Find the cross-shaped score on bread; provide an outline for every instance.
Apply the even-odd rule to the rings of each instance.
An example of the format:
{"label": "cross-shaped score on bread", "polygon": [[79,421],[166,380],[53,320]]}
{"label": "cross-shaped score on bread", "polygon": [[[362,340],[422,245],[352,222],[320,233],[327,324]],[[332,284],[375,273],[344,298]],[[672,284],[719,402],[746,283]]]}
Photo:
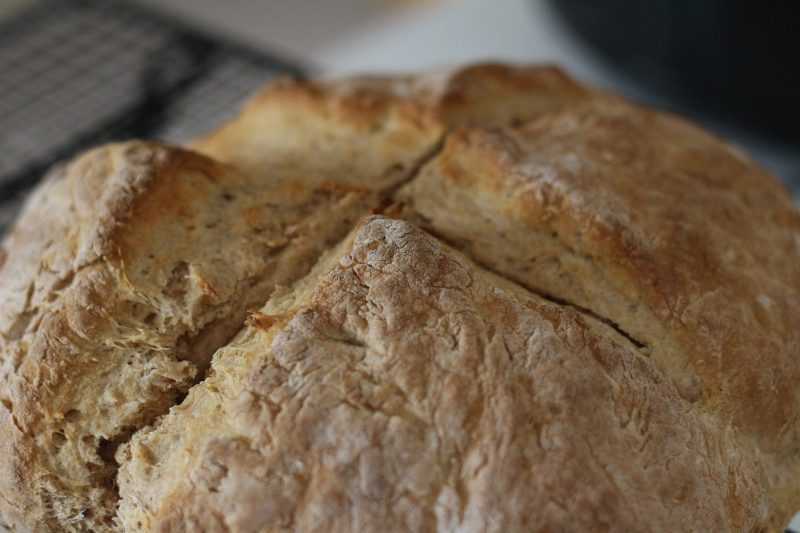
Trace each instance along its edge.
{"label": "cross-shaped score on bread", "polygon": [[778,182],[737,151],[682,120],[582,86],[554,68],[478,65],[442,73],[392,78],[276,82],[251,100],[239,117],[186,149],[139,141],[101,147],[77,158],[41,184],[2,247],[0,274],[0,516],[18,531],[583,531],[777,531],[800,507],[796,443],[800,435],[800,361],[800,218]]}

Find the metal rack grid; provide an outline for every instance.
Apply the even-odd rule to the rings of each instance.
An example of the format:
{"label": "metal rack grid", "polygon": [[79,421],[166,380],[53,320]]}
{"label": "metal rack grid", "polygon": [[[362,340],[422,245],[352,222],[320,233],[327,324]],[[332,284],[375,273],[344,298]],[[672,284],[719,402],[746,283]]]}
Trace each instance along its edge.
{"label": "metal rack grid", "polygon": [[108,141],[132,138],[151,138],[178,143],[205,132],[236,111],[244,99],[266,81],[279,74],[302,75],[303,68],[289,61],[223,40],[133,3],[101,0],[45,0],[0,26],[0,234],[13,219],[22,199],[49,166],[89,146]]}

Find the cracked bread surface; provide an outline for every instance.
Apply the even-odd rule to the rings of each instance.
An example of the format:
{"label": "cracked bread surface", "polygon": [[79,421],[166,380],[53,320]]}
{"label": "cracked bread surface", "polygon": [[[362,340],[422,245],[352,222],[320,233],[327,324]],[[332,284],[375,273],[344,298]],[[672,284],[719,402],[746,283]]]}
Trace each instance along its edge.
{"label": "cracked bread surface", "polygon": [[[120,454],[121,516],[126,527],[157,531],[471,531],[749,531],[757,525],[766,507],[759,467],[735,431],[724,429],[716,418],[688,409],[674,385],[662,378],[655,364],[604,323],[548,301],[484,270],[406,221],[374,218],[355,231],[346,248],[315,273],[297,298],[268,303],[259,314],[275,322],[270,328],[256,322],[215,355],[213,374],[152,430],[138,433]],[[222,422],[214,427],[201,422],[210,417]]]}
{"label": "cracked bread surface", "polygon": [[[685,530],[760,531],[781,528],[800,506],[798,455],[798,349],[800,225],[787,195],[774,180],[735,150],[678,119],[584,88],[553,68],[480,65],[425,76],[334,81],[279,81],[255,97],[235,120],[185,150],[135,141],[101,148],[55,170],[35,194],[0,254],[0,514],[12,531],[376,531]],[[373,210],[411,221],[380,219],[356,222]]]}
{"label": "cracked bread surface", "polygon": [[[0,488],[6,519],[30,524],[32,531],[55,529],[96,530],[113,525],[116,503],[114,450],[118,443],[168,410],[204,371],[213,352],[239,330],[249,308],[260,307],[276,285],[289,283],[312,265],[320,251],[346,234],[368,204],[363,193],[308,189],[302,182],[284,183],[277,189],[268,182],[255,182],[231,169],[189,151],[137,142],[105,147],[83,156],[50,180],[34,196],[5,249],[25,251],[7,257],[0,291],[6,297],[0,324],[3,332],[2,388],[3,420]],[[52,219],[52,227],[37,225],[40,219]]]}
{"label": "cracked bread surface", "polygon": [[232,163],[255,175],[280,173],[282,168],[302,166],[311,178],[326,180],[333,176],[337,183],[379,190],[401,183],[420,160],[435,147],[450,128],[462,125],[501,126],[524,121],[590,97],[591,93],[556,68],[547,66],[517,67],[493,64],[486,64],[433,72],[417,76],[391,77],[365,76],[339,80],[281,80],[269,85],[246,105],[238,117],[208,136],[193,143],[193,148],[218,160]]}
{"label": "cracked bread surface", "polygon": [[800,218],[784,188],[744,155],[681,119],[614,99],[597,98],[538,118],[514,129],[464,128],[450,135],[441,153],[398,193],[411,219],[465,251],[485,266],[537,292],[602,317],[637,343],[641,352],[652,358],[679,390],[682,397],[751,437],[762,451],[772,456],[769,485],[786,508],[778,514],[785,516],[800,509],[800,466],[796,444],[800,439],[800,363],[800,260]]}

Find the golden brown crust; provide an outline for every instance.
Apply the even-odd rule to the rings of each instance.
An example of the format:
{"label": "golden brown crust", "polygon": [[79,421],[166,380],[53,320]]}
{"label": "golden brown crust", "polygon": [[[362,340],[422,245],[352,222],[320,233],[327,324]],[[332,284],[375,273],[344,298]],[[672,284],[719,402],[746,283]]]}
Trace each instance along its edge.
{"label": "golden brown crust", "polygon": [[[67,437],[58,428],[64,420],[74,418],[77,413],[60,407],[52,397],[59,394],[70,374],[84,371],[79,364],[70,360],[84,338],[97,332],[98,318],[94,312],[99,291],[110,291],[106,274],[97,262],[112,250],[110,234],[140,190],[153,180],[155,168],[167,165],[168,152],[156,146],[133,145],[127,150],[100,150],[80,158],[68,169],[62,167],[54,171],[32,197],[20,221],[4,243],[9,258],[3,267],[0,288],[4,304],[0,312],[0,328],[3,359],[0,379],[2,400],[0,452],[0,506],[11,524],[20,522],[47,527],[47,513],[57,510],[57,493],[45,498],[37,484],[50,484],[55,491],[63,490],[42,473],[37,463],[48,460],[39,456],[55,452],[54,448],[40,451],[36,440],[43,437],[56,447]],[[113,171],[119,157],[129,159],[121,173]],[[43,429],[56,419],[52,433]]]}
{"label": "golden brown crust", "polygon": [[362,77],[331,81],[282,80],[270,85],[244,108],[239,117],[207,137],[194,143],[194,148],[219,160],[233,163],[254,174],[278,170],[301,161],[311,174],[322,180],[335,176],[339,182],[381,190],[403,181],[418,161],[434,148],[448,129],[461,124],[503,125],[526,120],[588,97],[590,93],[555,68],[546,66],[516,67],[494,64],[484,64],[416,76],[398,77]]}
{"label": "golden brown crust", "polygon": [[[114,448],[131,433],[165,412],[205,369],[211,354],[240,328],[249,308],[260,306],[277,284],[287,284],[303,274],[329,242],[336,242],[370,204],[363,193],[316,190],[300,184],[276,186],[258,182],[191,152],[146,143],[130,143],[99,149],[79,159],[37,192],[4,247],[12,252],[4,266],[0,292],[5,302],[0,327],[3,358],[0,386],[3,403],[0,503],[9,521],[36,525],[41,529],[99,530],[112,525],[116,506]],[[329,222],[334,213],[341,221]]]}
{"label": "golden brown crust", "polygon": [[[800,256],[800,219],[787,194],[774,179],[715,139],[678,119],[622,103],[593,100],[562,112],[549,114],[514,130],[463,130],[451,136],[442,154],[402,194],[436,230],[455,240],[470,239],[469,231],[483,223],[482,239],[500,239],[489,251],[478,242],[467,244],[478,256],[529,286],[598,312],[646,344],[663,365],[676,371],[689,365],[706,400],[739,427],[760,433],[766,442],[786,448],[798,435],[784,432],[800,411],[800,399],[793,390],[800,373],[795,354],[800,338],[793,321],[800,313],[800,263],[786,259]],[[596,270],[555,286],[548,270],[536,270],[532,263],[548,260],[538,248],[524,250],[510,244],[530,237],[531,230],[548,235],[559,247],[556,252],[584,261]],[[591,283],[619,293],[626,306],[643,306],[645,310],[615,306],[615,298],[593,298]],[[558,275],[575,274],[568,263]],[[508,244],[504,257],[498,251]],[[643,311],[649,320],[641,325]]]}
{"label": "golden brown crust", "polygon": [[[736,531],[780,528],[800,505],[799,429],[798,350],[800,224],[785,192],[754,164],[717,140],[677,119],[583,88],[554,68],[484,65],[415,77],[279,82],[255,98],[237,119],[192,147],[206,155],[144,142],[101,148],[52,173],[0,251],[0,513],[18,531],[162,531],[421,530],[572,531],[582,529]],[[358,218],[372,211],[412,219],[471,258],[466,258],[408,223],[375,218],[343,240]]]}

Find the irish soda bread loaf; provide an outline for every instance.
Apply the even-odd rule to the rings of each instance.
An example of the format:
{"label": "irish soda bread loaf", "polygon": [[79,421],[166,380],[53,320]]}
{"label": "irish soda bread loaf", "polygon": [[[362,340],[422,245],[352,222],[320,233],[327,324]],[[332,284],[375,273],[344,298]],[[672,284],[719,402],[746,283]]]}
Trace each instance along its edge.
{"label": "irish soda bread loaf", "polygon": [[684,121],[581,86],[554,68],[481,65],[438,74],[408,77],[273,83],[247,105],[238,118],[186,149],[139,141],[100,147],[49,173],[0,250],[0,521],[9,531],[314,532],[543,532],[611,531],[764,532],[778,530],[800,506],[800,218],[780,185],[744,155]]}

